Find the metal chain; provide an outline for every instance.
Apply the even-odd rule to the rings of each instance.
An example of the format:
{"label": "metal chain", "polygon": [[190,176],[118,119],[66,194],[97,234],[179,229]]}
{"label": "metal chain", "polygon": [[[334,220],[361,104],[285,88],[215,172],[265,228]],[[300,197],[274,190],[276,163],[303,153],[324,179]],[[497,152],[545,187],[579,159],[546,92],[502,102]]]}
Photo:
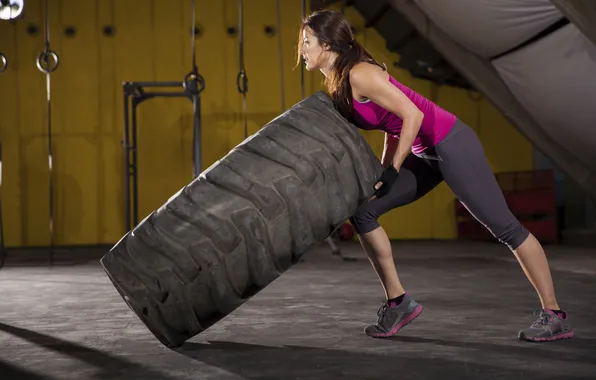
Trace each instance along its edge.
{"label": "metal chain", "polygon": [[[37,59],[36,63],[39,70],[46,75],[46,94],[47,130],[48,144],[47,142],[48,154],[49,182],[49,230],[50,238],[49,265],[53,264],[54,227],[53,224],[54,220],[53,193],[53,163],[52,140],[51,89],[51,74],[58,68],[59,62],[59,58],[57,54],[51,50],[50,43],[49,5],[49,0],[45,0],[45,38],[44,49]],[[54,63],[49,63],[51,58]]]}

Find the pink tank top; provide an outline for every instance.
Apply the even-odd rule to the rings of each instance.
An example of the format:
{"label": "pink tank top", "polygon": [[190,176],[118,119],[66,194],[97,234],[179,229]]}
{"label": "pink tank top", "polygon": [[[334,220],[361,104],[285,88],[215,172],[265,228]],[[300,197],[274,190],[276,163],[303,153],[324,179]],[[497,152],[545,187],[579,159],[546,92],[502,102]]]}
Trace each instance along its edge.
{"label": "pink tank top", "polygon": [[[417,154],[422,153],[438,144],[448,133],[456,120],[456,116],[445,110],[429,100],[405,86],[389,75],[390,82],[401,90],[418,108],[424,115],[421,127],[412,147],[412,153]],[[381,130],[392,136],[399,138],[403,122],[397,115],[383,108],[369,100],[364,102],[358,102],[355,98],[353,101],[353,116],[356,126],[362,129],[369,130]]]}

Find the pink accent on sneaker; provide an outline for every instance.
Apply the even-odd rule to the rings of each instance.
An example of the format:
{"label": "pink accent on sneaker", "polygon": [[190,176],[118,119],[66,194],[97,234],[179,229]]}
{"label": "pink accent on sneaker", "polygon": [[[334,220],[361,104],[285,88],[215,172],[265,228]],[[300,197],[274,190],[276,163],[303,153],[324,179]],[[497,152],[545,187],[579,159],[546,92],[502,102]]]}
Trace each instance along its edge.
{"label": "pink accent on sneaker", "polygon": [[568,315],[566,312],[558,313],[555,312],[550,309],[544,309],[548,314],[555,315],[559,317],[559,318],[563,320],[567,320]]}
{"label": "pink accent on sneaker", "polygon": [[407,292],[402,295],[401,294],[402,299],[399,303],[393,302],[389,302],[387,303],[388,307],[392,308],[401,305],[404,301],[405,297],[407,296]]}
{"label": "pink accent on sneaker", "polygon": [[554,336],[550,337],[532,338],[526,337],[525,340],[536,342],[553,341],[561,339],[568,339],[574,337],[574,332],[572,329],[571,331],[564,333],[558,334]]}
{"label": "pink accent on sneaker", "polygon": [[415,319],[422,313],[423,309],[423,305],[418,305],[409,316],[405,318],[401,321],[391,330],[387,333],[377,333],[368,335],[375,338],[386,338],[394,335],[402,328],[411,322]]}

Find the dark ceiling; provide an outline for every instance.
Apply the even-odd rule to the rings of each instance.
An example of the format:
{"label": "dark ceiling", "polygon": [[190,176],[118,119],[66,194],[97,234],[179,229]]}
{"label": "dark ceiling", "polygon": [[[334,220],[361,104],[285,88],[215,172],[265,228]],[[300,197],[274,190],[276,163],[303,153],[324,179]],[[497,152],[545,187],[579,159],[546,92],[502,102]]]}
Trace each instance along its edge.
{"label": "dark ceiling", "polygon": [[360,13],[365,20],[365,27],[375,29],[385,40],[387,49],[398,54],[399,58],[393,62],[394,66],[406,69],[415,77],[428,80],[441,85],[448,85],[468,89],[473,89],[468,81],[456,71],[428,41],[386,0],[311,0],[311,10],[321,9],[342,1],[344,7],[353,7]]}

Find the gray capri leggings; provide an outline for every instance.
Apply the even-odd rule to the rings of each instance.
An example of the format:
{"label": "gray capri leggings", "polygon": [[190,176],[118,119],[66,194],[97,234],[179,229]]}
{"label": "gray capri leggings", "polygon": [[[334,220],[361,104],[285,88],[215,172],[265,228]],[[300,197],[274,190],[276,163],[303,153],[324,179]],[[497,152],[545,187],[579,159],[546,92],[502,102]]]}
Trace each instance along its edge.
{"label": "gray capri leggings", "polygon": [[525,241],[529,233],[511,212],[487,160],[482,146],[475,132],[468,126],[458,119],[446,138],[429,151],[420,156],[410,154],[403,163],[398,178],[392,187],[391,192],[382,197],[368,202],[359,208],[350,220],[356,232],[362,234],[372,231],[379,227],[378,218],[383,214],[395,208],[406,205],[420,198],[433,189],[444,180],[459,200],[475,218],[487,228],[498,240],[514,250]]}

